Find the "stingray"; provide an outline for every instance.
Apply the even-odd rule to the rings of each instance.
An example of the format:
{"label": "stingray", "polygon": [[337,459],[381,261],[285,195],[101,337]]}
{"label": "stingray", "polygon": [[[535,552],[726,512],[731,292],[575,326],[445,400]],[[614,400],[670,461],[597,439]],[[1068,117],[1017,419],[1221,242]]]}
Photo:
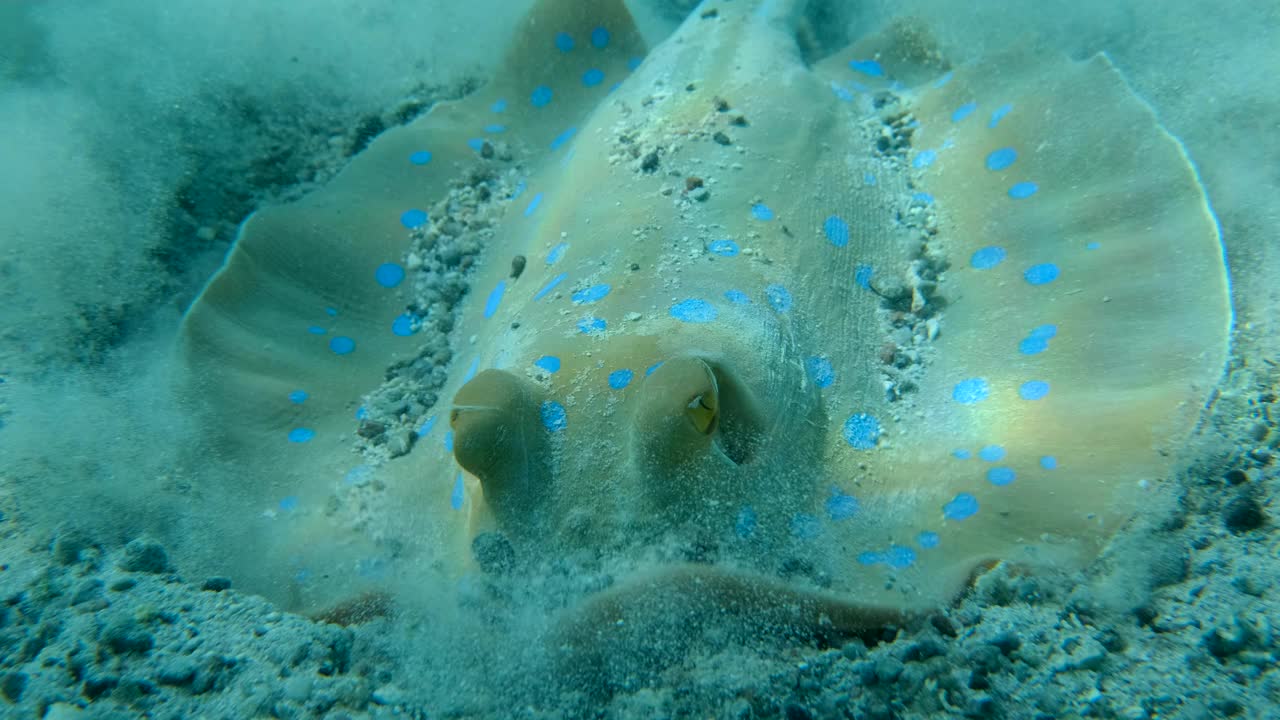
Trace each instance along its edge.
{"label": "stingray", "polygon": [[[232,252],[185,317],[179,350],[186,392],[205,414],[209,454],[238,468],[221,488],[272,509],[243,521],[258,534],[252,588],[306,609],[386,581],[360,570],[375,561],[448,590],[462,580],[579,556],[624,558],[628,572],[572,610],[589,629],[614,627],[640,604],[680,598],[709,608],[855,629],[949,603],[991,561],[1081,569],[1176,471],[1177,448],[1189,439],[1225,364],[1231,313],[1220,233],[1192,162],[1103,54],[1078,61],[1028,47],[953,66],[920,25],[904,22],[830,53],[806,42],[804,2],[704,1],[672,36],[649,52],[621,3],[538,1],[522,23],[494,79],[473,94],[380,135],[330,183],[294,203],[262,209],[245,222]],[[365,458],[353,451],[362,399],[418,351],[410,244],[447,231],[436,212],[457,178],[500,163],[511,184],[453,330],[453,362],[436,407],[415,418],[412,443],[396,457]],[[342,492],[354,468],[374,475],[387,502],[359,519]]]}

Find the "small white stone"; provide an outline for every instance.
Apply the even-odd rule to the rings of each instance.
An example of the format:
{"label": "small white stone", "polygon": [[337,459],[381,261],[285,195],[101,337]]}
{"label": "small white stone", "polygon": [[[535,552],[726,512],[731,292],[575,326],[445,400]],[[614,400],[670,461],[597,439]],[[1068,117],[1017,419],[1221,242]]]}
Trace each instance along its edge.
{"label": "small white stone", "polygon": [[637,312],[631,312],[626,315],[626,319],[629,321],[637,321],[642,319],[642,315]]}

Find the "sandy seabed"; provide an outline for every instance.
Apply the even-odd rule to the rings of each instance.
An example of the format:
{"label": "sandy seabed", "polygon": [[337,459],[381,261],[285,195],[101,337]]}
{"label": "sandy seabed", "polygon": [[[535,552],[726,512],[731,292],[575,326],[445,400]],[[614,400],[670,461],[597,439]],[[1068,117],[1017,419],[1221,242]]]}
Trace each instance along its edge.
{"label": "sandy seabed", "polygon": [[[1025,8],[985,1],[963,11],[942,0],[862,4],[839,15],[853,27],[872,28],[896,14],[923,17],[957,59],[977,57],[1030,35],[1077,58],[1105,50],[1194,159],[1222,227],[1237,314],[1231,362],[1172,498],[1121,534],[1108,553],[1082,576],[1025,576],[1005,567],[988,574],[950,611],[872,637],[830,644],[735,638],[701,648],[654,676],[618,685],[608,698],[545,691],[542,664],[519,665],[521,633],[443,669],[453,635],[409,611],[392,614],[374,597],[318,622],[281,611],[213,572],[223,501],[166,473],[173,449],[199,430],[163,401],[165,351],[182,310],[217,266],[243,217],[260,204],[294,197],[328,178],[371,137],[441,99],[465,95],[493,69],[476,34],[500,44],[519,13],[481,2],[429,19],[393,6],[372,10],[333,0],[321,14],[290,5],[230,4],[215,18],[195,4],[170,3],[162,14],[133,3],[91,2],[74,11],[54,5],[14,4],[0,11],[4,179],[0,196],[0,716],[20,718],[239,718],[530,717],[1203,718],[1280,716],[1277,536],[1270,506],[1277,487],[1280,284],[1280,88],[1264,69],[1280,67],[1280,8],[1253,3],[1133,2],[1051,2]],[[676,3],[635,3],[647,32],[659,38]],[[414,22],[425,29],[410,42],[393,30]]]}

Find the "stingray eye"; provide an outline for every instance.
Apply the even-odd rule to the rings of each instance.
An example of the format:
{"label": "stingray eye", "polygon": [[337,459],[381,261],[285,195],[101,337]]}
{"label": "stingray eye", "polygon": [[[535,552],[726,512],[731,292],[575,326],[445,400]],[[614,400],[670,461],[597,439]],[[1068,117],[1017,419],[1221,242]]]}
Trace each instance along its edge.
{"label": "stingray eye", "polygon": [[698,432],[707,435],[711,434],[715,431],[719,414],[717,397],[714,392],[697,394],[688,404],[685,412]]}

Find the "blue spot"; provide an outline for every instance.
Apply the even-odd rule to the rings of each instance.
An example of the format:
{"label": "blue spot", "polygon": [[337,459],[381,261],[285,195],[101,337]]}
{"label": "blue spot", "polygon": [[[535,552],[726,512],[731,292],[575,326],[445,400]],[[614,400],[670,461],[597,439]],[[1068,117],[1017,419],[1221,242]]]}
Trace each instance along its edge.
{"label": "blue spot", "polygon": [[540,108],[546,106],[551,102],[553,94],[551,89],[546,86],[539,86],[531,93],[530,100],[532,105],[536,108]]}
{"label": "blue spot", "polygon": [[818,518],[810,514],[804,513],[796,513],[792,518],[789,525],[789,529],[792,536],[798,539],[805,540],[810,540],[818,537],[821,532],[821,527]]}
{"label": "blue spot", "polygon": [[410,162],[415,165],[423,165],[427,164],[431,161],[433,156],[431,151],[421,150],[412,153],[409,157]]}
{"label": "blue spot", "polygon": [[483,315],[485,319],[489,319],[495,314],[499,307],[505,291],[505,281],[500,281],[491,292],[486,301]]}
{"label": "blue spot", "polygon": [[389,288],[394,288],[402,282],[405,276],[405,271],[403,267],[395,263],[385,263],[378,266],[375,272],[375,280],[384,287]]}
{"label": "blue spot", "polygon": [[929,192],[915,192],[912,197],[913,201],[926,205],[930,205],[934,203],[935,199]]}
{"label": "blue spot", "polygon": [[670,311],[671,316],[680,321],[690,323],[706,323],[714,321],[718,316],[718,312],[714,306],[702,299],[690,298],[679,302],[671,306]]}
{"label": "blue spot", "polygon": [[297,509],[300,503],[299,497],[291,495],[281,499],[278,504],[279,509],[283,511],[291,511]]}
{"label": "blue spot", "polygon": [[949,71],[936,80],[933,86],[935,88],[941,88],[950,82],[954,75],[954,72]]}
{"label": "blue spot", "polygon": [[1047,455],[1039,458],[1039,463],[1042,468],[1048,470],[1052,470],[1058,468],[1058,462],[1056,457]]}
{"label": "blue spot", "polygon": [[553,356],[547,356],[545,355],[535,360],[534,365],[550,373],[555,373],[559,371],[562,364],[560,358]]}
{"label": "blue spot", "polygon": [[954,400],[962,404],[972,404],[986,399],[990,393],[989,385],[984,378],[970,378],[957,383],[954,388],[952,396]]}
{"label": "blue spot", "polygon": [[776,284],[771,284],[765,288],[765,293],[769,303],[773,308],[779,312],[786,312],[790,310],[793,303],[793,299],[791,295],[783,286]]}
{"label": "blue spot", "polygon": [[604,72],[595,68],[593,68],[586,71],[583,75],[581,80],[583,85],[587,87],[593,87],[602,83],[605,77]]}
{"label": "blue spot", "polygon": [[873,173],[867,172],[864,176],[863,180],[865,185],[870,186],[876,186],[878,182],[876,177]]}
{"label": "blue spot", "polygon": [[917,541],[920,546],[925,549],[933,549],[939,546],[940,542],[940,537],[936,532],[928,531],[923,531],[917,535]]}
{"label": "blue spot", "polygon": [[333,307],[326,307],[324,312],[331,317],[336,317],[339,311]]}
{"label": "blue spot", "polygon": [[849,226],[844,220],[837,216],[833,215],[824,220],[823,230],[826,237],[835,247],[844,247],[848,244],[849,238]]}
{"label": "blue spot", "polygon": [[422,437],[429,433],[436,424],[437,416],[433,415],[425,420],[419,427],[416,432],[417,437]]}
{"label": "blue spot", "polygon": [[862,413],[855,413],[846,420],[843,426],[843,437],[850,446],[858,450],[870,450],[875,448],[882,432],[882,428],[878,420],[870,414]]}
{"label": "blue spot", "polygon": [[580,332],[584,334],[595,334],[604,332],[607,328],[607,323],[604,319],[592,317],[581,320],[577,323],[577,327]]}
{"label": "blue spot", "polygon": [[504,99],[500,99],[491,104],[491,111],[495,113],[501,113],[505,111],[507,107],[507,101]]}
{"label": "blue spot", "polygon": [[998,486],[1005,486],[1013,483],[1016,478],[1016,473],[1010,468],[1001,466],[989,469],[986,475],[987,480],[992,484]]}
{"label": "blue spot", "polygon": [[964,520],[970,518],[978,512],[979,504],[975,496],[968,493],[960,493],[943,506],[944,517],[955,520]]}
{"label": "blue spot", "polygon": [[752,214],[755,219],[763,221],[767,221],[772,220],[775,216],[773,211],[767,206],[759,203],[753,205],[751,211]]}
{"label": "blue spot", "polygon": [[813,356],[806,359],[805,366],[808,374],[812,382],[819,388],[826,388],[834,384],[835,376],[834,370],[831,361],[825,357],[819,356]]}
{"label": "blue spot", "polygon": [[546,295],[568,276],[566,273],[560,273],[554,277],[541,289],[534,295],[533,300],[538,301]]}
{"label": "blue spot", "polygon": [[574,304],[587,304],[596,302],[607,296],[611,290],[611,286],[607,284],[598,284],[572,294],[571,299]]}
{"label": "blue spot", "polygon": [[969,450],[965,449],[956,449],[952,451],[952,456],[958,459],[965,460],[972,458],[972,454]]}
{"label": "blue spot", "polygon": [[1034,328],[1029,334],[1029,338],[1043,339],[1046,340],[1051,339],[1057,335],[1057,326],[1054,324],[1046,324]]}
{"label": "blue spot", "polygon": [[507,129],[505,125],[499,124],[489,124],[484,127],[484,131],[491,133],[503,133]]}
{"label": "blue spot", "polygon": [[603,27],[597,27],[592,30],[590,36],[591,42],[593,46],[599,49],[603,49],[607,47],[610,41],[610,33]]}
{"label": "blue spot", "polygon": [[874,269],[868,265],[858,265],[855,269],[854,279],[857,284],[865,289],[870,289],[870,282],[874,273]]}
{"label": "blue spot", "polygon": [[646,377],[651,375],[659,369],[666,361],[660,361],[648,367],[645,372]]}
{"label": "blue spot", "polygon": [[391,330],[394,335],[401,337],[407,337],[413,335],[415,331],[414,326],[415,317],[407,312],[396,317],[393,321],[391,326]]}
{"label": "blue spot", "polygon": [[552,265],[559,261],[564,255],[569,246],[568,243],[563,243],[563,242],[554,246],[549,252],[546,259],[546,265]]}
{"label": "blue spot", "polygon": [[885,556],[885,562],[891,567],[897,569],[904,569],[911,566],[916,560],[916,553],[910,548],[905,546],[891,545]]}
{"label": "blue spot", "polygon": [[973,268],[983,270],[992,268],[998,265],[1006,259],[1006,252],[1004,248],[997,246],[988,246],[974,252],[970,259],[970,263]]}
{"label": "blue spot", "polygon": [[549,148],[554,151],[558,149],[570,140],[575,135],[577,130],[576,127],[570,127],[562,132],[554,138]]}
{"label": "blue spot", "polygon": [[749,506],[743,506],[738,513],[735,522],[734,527],[735,535],[741,539],[747,539],[753,536],[758,526],[758,520],[757,515],[753,508]]}
{"label": "blue spot", "polygon": [[1036,337],[1028,337],[1021,341],[1018,346],[1019,353],[1027,355],[1034,355],[1044,351],[1048,348],[1048,341],[1042,338]]}
{"label": "blue spot", "polygon": [[330,340],[329,345],[332,352],[339,355],[345,355],[354,351],[355,347],[355,342],[352,338],[344,336],[336,336]]}
{"label": "blue spot", "polygon": [[981,459],[988,462],[996,462],[1004,458],[1006,454],[1006,449],[999,445],[988,445],[980,449],[978,454]]}
{"label": "blue spot", "polygon": [[462,473],[458,473],[450,496],[450,505],[453,510],[458,510],[462,509],[465,499],[465,487]]}
{"label": "blue spot", "polygon": [[1024,181],[1016,183],[1008,189],[1008,197],[1016,200],[1028,198],[1035,194],[1038,190],[1038,184],[1028,181]]}
{"label": "blue spot", "polygon": [[733,257],[738,255],[740,251],[738,244],[732,240],[725,239],[711,241],[708,245],[708,250],[714,254],[726,257]]}
{"label": "blue spot", "polygon": [[872,551],[868,551],[857,554],[856,558],[857,562],[862,565],[870,566],[879,564],[885,561],[885,557],[883,553]]}
{"label": "blue spot", "polygon": [[557,432],[565,429],[567,425],[567,418],[564,406],[557,402],[552,400],[546,400],[541,405],[540,412],[541,420],[545,428],[552,432]]}
{"label": "blue spot", "polygon": [[1100,243],[1095,241],[1094,242],[1090,242],[1086,244],[1086,250],[1095,250],[1100,248]]}
{"label": "blue spot", "polygon": [[644,58],[639,56],[635,56],[628,59],[627,68],[628,66],[629,71],[634,71],[640,67],[643,62]]}
{"label": "blue spot", "polygon": [[878,61],[871,59],[869,60],[852,60],[848,63],[853,70],[872,77],[883,77],[885,73],[884,69]]}
{"label": "blue spot", "polygon": [[472,149],[477,152],[481,152],[485,143],[484,139],[475,138],[467,140],[468,146]]}
{"label": "blue spot", "polygon": [[425,211],[418,209],[411,209],[402,213],[400,220],[403,226],[409,229],[415,229],[424,225],[428,222],[428,215]]}
{"label": "blue spot", "polygon": [[850,91],[833,81],[830,84],[830,88],[839,100],[847,102],[852,101],[854,97]]}
{"label": "blue spot", "polygon": [[442,442],[447,452],[453,452],[454,448],[454,432],[451,430],[447,430],[442,439]]}
{"label": "blue spot", "polygon": [[288,399],[295,404],[303,404],[309,397],[308,393],[302,390],[296,390],[288,393]]}
{"label": "blue spot", "polygon": [[951,118],[952,122],[956,123],[960,122],[972,114],[977,108],[977,102],[969,102],[960,106],[952,113]]}
{"label": "blue spot", "polygon": [[555,47],[562,52],[569,52],[573,50],[575,46],[574,39],[568,33],[560,32],[555,35],[554,41]]}
{"label": "blue spot", "polygon": [[1042,285],[1056,280],[1060,274],[1060,270],[1056,264],[1050,263],[1043,263],[1032,266],[1025,271],[1024,277],[1027,282],[1032,285]]}
{"label": "blue spot", "polygon": [[463,383],[465,384],[474,378],[479,368],[480,361],[480,357],[474,357],[463,377]]}
{"label": "blue spot", "polygon": [[628,386],[634,377],[634,373],[629,369],[621,369],[611,372],[608,376],[608,383],[610,387],[615,390],[620,390]]}
{"label": "blue spot", "polygon": [[524,216],[528,217],[534,213],[540,204],[543,198],[543,193],[536,193],[533,197],[524,211]]}
{"label": "blue spot", "polygon": [[323,335],[327,333],[326,329],[322,327],[313,325],[308,327],[308,333],[315,335]]}
{"label": "blue spot", "polygon": [[315,431],[309,428],[300,427],[290,430],[287,437],[289,441],[295,443],[305,443],[311,440],[316,435]]}
{"label": "blue spot", "polygon": [[937,152],[931,149],[927,149],[919,152],[913,160],[912,165],[916,168],[926,168],[933,164],[937,159]]}
{"label": "blue spot", "polygon": [[988,124],[988,128],[995,128],[999,123],[1012,109],[1012,105],[1007,103],[994,110]]}
{"label": "blue spot", "polygon": [[1004,147],[991,152],[987,157],[985,163],[988,170],[995,171],[1002,171],[1013,165],[1017,158],[1017,153],[1015,149],[1011,147]]}
{"label": "blue spot", "polygon": [[368,412],[367,408],[363,404],[356,409],[354,415],[355,419],[361,421],[365,420],[368,416]]}
{"label": "blue spot", "polygon": [[747,294],[737,289],[732,289],[724,292],[724,297],[733,304],[742,305],[750,304],[751,300]]}
{"label": "blue spot", "polygon": [[860,511],[860,503],[852,496],[844,493],[838,489],[833,489],[832,496],[825,502],[825,508],[830,519],[834,521],[839,521],[851,518]]}
{"label": "blue spot", "polygon": [[1043,381],[1034,380],[1022,384],[1019,389],[1019,395],[1022,399],[1034,401],[1042,399],[1049,393],[1050,387],[1048,383]]}

